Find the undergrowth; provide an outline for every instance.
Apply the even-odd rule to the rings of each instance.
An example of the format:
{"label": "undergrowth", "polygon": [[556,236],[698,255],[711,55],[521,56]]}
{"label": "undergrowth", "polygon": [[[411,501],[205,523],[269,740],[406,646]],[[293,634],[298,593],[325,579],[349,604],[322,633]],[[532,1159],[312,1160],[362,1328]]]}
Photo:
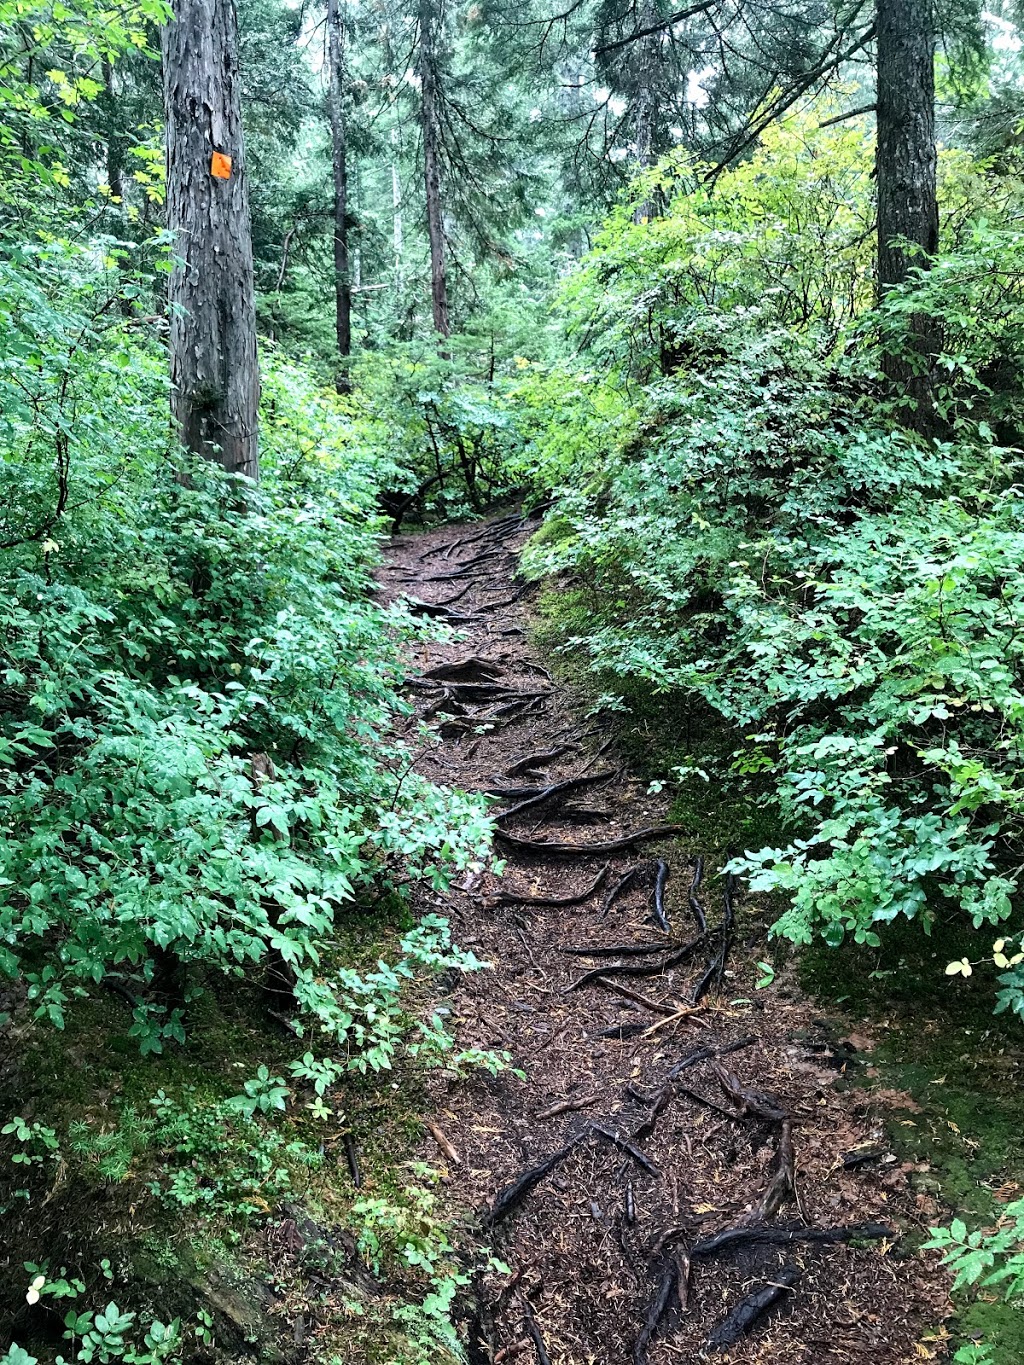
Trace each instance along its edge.
{"label": "undergrowth", "polygon": [[[573,358],[530,366],[517,385],[527,443],[521,469],[553,504],[524,556],[525,569],[559,594],[545,634],[588,678],[597,703],[620,718],[623,738],[648,751],[648,776],[669,785],[677,818],[695,828],[775,911],[774,931],[851,980],[890,971],[921,978],[938,1002],[957,991],[995,995],[998,1010],[1024,1018],[1020,754],[1024,745],[1024,672],[1018,607],[1024,597],[1020,450],[1024,394],[1012,363],[1024,325],[1020,180],[1013,162],[983,165],[958,152],[943,155],[944,235],[939,259],[876,305],[871,286],[871,136],[857,120],[822,127],[818,107],[769,129],[751,158],[708,181],[686,156],[668,156],[607,223],[559,302]],[[997,1229],[935,1233],[966,1285],[978,1268],[989,1293],[1020,1297],[1021,1231],[1011,1204]],[[916,410],[884,381],[889,356],[923,365],[913,339],[923,316],[936,342],[925,405]],[[635,209],[657,192],[665,211],[649,221]]]}

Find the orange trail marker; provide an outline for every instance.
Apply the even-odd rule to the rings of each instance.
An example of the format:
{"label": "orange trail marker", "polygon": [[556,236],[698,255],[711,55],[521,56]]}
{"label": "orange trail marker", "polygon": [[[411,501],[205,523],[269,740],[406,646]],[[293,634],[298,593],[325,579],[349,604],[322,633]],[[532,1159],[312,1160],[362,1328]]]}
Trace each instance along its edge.
{"label": "orange trail marker", "polygon": [[222,180],[230,179],[232,171],[232,158],[223,152],[216,151],[212,154],[210,172],[213,177]]}

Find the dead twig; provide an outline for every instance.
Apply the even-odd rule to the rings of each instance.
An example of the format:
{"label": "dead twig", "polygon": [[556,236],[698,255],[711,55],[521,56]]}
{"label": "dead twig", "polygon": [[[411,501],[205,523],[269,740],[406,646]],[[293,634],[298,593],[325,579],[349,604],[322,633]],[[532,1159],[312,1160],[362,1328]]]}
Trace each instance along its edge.
{"label": "dead twig", "polygon": [[444,1156],[454,1165],[461,1165],[461,1159],[454,1147],[436,1124],[431,1121],[426,1121],[425,1126]]}
{"label": "dead twig", "polygon": [[602,1092],[596,1092],[582,1097],[570,1098],[556,1103],[543,1110],[536,1112],[535,1119],[539,1121],[546,1120],[570,1112],[578,1112],[598,1102],[602,1097]]}

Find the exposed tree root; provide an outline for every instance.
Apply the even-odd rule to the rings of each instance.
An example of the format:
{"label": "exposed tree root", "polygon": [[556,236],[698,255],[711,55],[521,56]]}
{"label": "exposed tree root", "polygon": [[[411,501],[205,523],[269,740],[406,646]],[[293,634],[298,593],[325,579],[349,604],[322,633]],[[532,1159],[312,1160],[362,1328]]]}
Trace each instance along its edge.
{"label": "exposed tree root", "polygon": [[602,977],[623,975],[644,977],[659,975],[693,955],[705,940],[700,938],[667,953],[658,962],[650,963],[615,962],[593,969],[564,989],[563,993],[567,993],[580,989]]}
{"label": "exposed tree root", "polygon": [[495,832],[495,840],[520,851],[548,856],[571,857],[599,857],[629,850],[639,843],[673,836],[684,832],[681,826],[663,825],[640,830],[617,839],[595,844],[579,845],[554,841],[541,841],[520,838],[501,830]]}
{"label": "exposed tree root", "polygon": [[650,1344],[676,1290],[678,1274],[678,1266],[673,1258],[668,1258],[663,1269],[657,1291],[647,1311],[644,1323],[635,1345],[633,1357],[634,1365],[648,1365]]}
{"label": "exposed tree root", "polygon": [[727,1228],[693,1245],[690,1252],[691,1260],[705,1259],[733,1251],[742,1246],[753,1244],[766,1244],[778,1246],[791,1246],[801,1242],[832,1244],[854,1240],[880,1240],[897,1238],[894,1229],[884,1224],[869,1222],[829,1228],[822,1228],[801,1226],[787,1227],[760,1225],[743,1225]]}
{"label": "exposed tree root", "polygon": [[586,1138],[588,1132],[586,1128],[562,1147],[533,1167],[524,1172],[496,1196],[489,1210],[485,1210],[485,1219],[492,1226],[503,1220],[519,1206],[536,1186]]}
{"label": "exposed tree root", "polygon": [[571,778],[550,785],[499,814],[496,821],[505,821],[542,805],[550,801],[589,786],[602,785],[618,776],[618,770],[610,770],[601,773]]}
{"label": "exposed tree root", "polygon": [[551,762],[572,750],[575,746],[568,744],[562,744],[552,748],[532,754],[520,760],[505,770],[505,775],[509,777],[521,776],[534,771],[543,763]]}
{"label": "exposed tree root", "polygon": [[801,1277],[801,1272],[796,1266],[784,1266],[776,1275],[774,1279],[742,1299],[712,1331],[707,1340],[707,1348],[714,1350],[723,1350],[735,1344],[754,1327],[762,1316],[791,1290]]}
{"label": "exposed tree root", "polygon": [[505,904],[556,907],[568,907],[584,903],[600,889],[607,877],[611,864],[606,862],[594,882],[581,892],[566,896],[552,897],[533,896],[527,893],[499,892],[480,898],[480,903],[490,908]]}

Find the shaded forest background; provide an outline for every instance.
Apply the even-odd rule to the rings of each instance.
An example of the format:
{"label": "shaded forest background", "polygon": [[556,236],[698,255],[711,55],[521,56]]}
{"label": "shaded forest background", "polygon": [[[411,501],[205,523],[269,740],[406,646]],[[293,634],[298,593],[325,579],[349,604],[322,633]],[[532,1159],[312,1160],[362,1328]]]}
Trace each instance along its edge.
{"label": "shaded forest background", "polygon": [[[507,1067],[509,1057],[459,1054],[441,1019],[419,1020],[407,992],[429,972],[479,970],[439,916],[412,924],[405,897],[411,879],[440,890],[490,857],[488,802],[422,779],[396,735],[404,644],[441,625],[375,602],[372,575],[388,530],[479,514],[514,497],[545,511],[522,568],[545,586],[547,639],[583,677],[604,720],[644,713],[673,735],[657,778],[691,804],[724,785],[752,812],[723,839],[722,862],[772,900],[780,939],[877,950],[906,926],[945,945],[939,985],[1024,1017],[1021,895],[1024,545],[1020,475],[1024,269],[1021,21],[1013,6],[707,0],[678,10],[663,0],[507,5],[341,0],[315,5],[144,0],[0,0],[0,954],[3,1365],[46,1358],[150,1363],[240,1347],[208,1287],[273,1205],[322,1180],[325,1133],[344,1144],[355,1099],[396,1067]],[[451,1308],[463,1280],[425,1175],[349,1207],[362,1261],[391,1267],[404,1288],[373,1328],[397,1362],[459,1358]],[[961,1275],[1013,1299],[1024,1283],[1024,1201],[983,1237],[958,1221],[935,1235]],[[971,1342],[957,1360],[984,1362],[988,1345]]]}

